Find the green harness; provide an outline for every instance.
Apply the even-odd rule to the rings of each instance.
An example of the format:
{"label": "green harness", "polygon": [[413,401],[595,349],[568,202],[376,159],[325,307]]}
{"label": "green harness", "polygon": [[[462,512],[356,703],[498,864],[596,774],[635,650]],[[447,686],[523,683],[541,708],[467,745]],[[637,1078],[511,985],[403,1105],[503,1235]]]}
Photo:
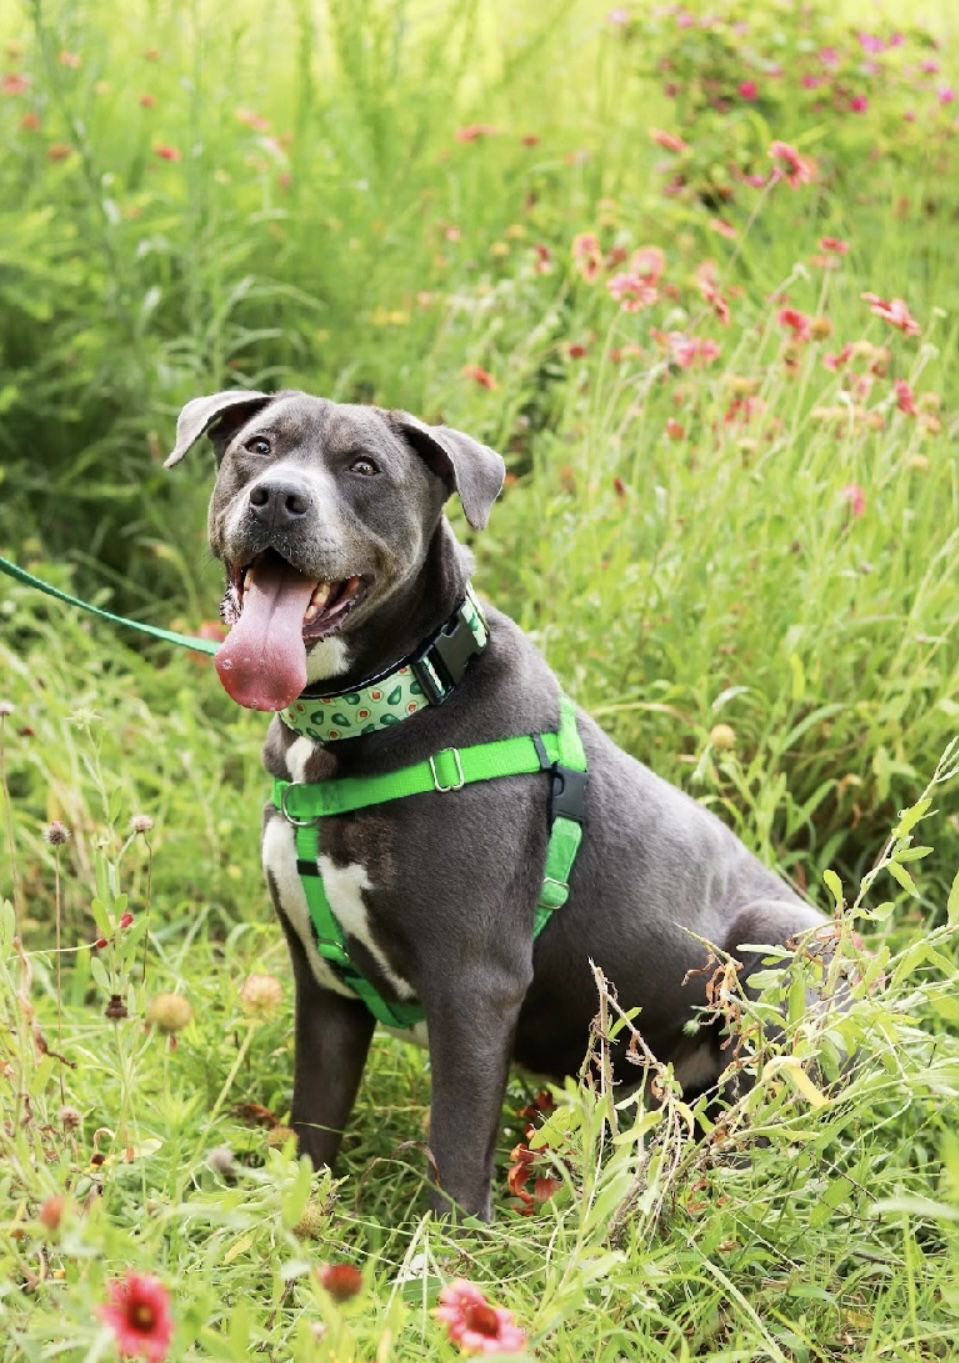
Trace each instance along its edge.
{"label": "green harness", "polygon": [[453,794],[467,784],[513,775],[546,772],[550,777],[548,812],[550,830],[543,881],[535,911],[533,937],[538,937],[554,911],[565,903],[569,893],[569,879],[582,838],[587,764],[571,701],[562,696],[558,732],[514,737],[464,748],[447,748],[423,761],[384,775],[339,778],[319,783],[295,783],[275,779],[272,802],[294,828],[297,864],[310,914],[318,954],[329,963],[339,979],[356,993],[378,1021],[394,1028],[410,1028],[426,1017],[419,1002],[388,1002],[349,957],[342,928],[329,903],[318,861],[322,849],[320,832],[323,819],[395,800],[432,792]]}

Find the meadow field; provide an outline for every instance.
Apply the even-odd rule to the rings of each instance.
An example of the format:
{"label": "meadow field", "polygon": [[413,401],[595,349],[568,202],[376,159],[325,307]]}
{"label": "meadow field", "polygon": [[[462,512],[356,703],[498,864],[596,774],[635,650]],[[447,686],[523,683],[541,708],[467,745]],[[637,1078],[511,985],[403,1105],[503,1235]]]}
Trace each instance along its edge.
{"label": "meadow field", "polygon": [[[503,1116],[493,1224],[448,1226],[425,1215],[429,1063],[416,1048],[378,1036],[335,1178],[299,1163],[290,1131],[292,980],[258,867],[263,717],[234,706],[208,660],[111,627],[0,576],[0,1360],[184,1359],[399,1363],[482,1352],[561,1363],[712,1359],[743,1363],[959,1358],[959,463],[959,17],[951,3],[689,0],[684,5],[584,0],[291,0],[278,7],[210,0],[9,0],[0,20],[0,553],[64,589],[153,624],[215,636],[223,575],[205,545],[211,463],[203,451],[164,473],[180,405],[221,387],[296,388],[442,419],[502,451],[509,476],[486,532],[449,512],[476,555],[475,587],[529,630],[571,693],[624,747],[710,807],[833,919],[834,965],[798,959],[748,1005],[729,974],[714,1003],[745,1030],[729,1064],[750,1067],[757,1085],[716,1122],[657,1071],[658,1105],[622,1106],[606,1075],[608,1035],[632,1026],[604,996],[583,1081],[543,1095],[533,1076],[511,1078]],[[835,989],[843,974],[849,1006],[810,1017],[800,1005],[805,983]],[[761,1026],[782,1011],[788,1022],[777,1042]]]}

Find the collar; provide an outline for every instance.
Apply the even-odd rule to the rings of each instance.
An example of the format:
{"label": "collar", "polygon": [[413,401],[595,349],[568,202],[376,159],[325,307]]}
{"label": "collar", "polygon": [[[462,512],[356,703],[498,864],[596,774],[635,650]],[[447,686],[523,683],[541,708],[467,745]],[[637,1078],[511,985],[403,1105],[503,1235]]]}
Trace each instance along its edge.
{"label": "collar", "polygon": [[465,595],[450,618],[420,648],[389,669],[366,681],[359,688],[327,695],[304,693],[289,707],[279,712],[281,720],[300,736],[323,743],[370,734],[408,718],[429,705],[441,705],[461,679],[473,657],[484,651],[489,637],[488,625],[470,583],[466,584]]}

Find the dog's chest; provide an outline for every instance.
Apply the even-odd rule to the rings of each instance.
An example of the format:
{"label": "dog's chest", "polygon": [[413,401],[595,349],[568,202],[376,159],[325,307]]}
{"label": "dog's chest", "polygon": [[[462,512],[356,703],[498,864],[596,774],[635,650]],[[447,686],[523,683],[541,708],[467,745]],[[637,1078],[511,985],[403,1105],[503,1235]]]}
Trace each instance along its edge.
{"label": "dog's chest", "polygon": [[[341,930],[351,958],[371,964],[377,987],[385,986],[397,999],[408,1001],[414,999],[414,990],[391,959],[380,935],[376,933],[371,901],[376,888],[367,867],[360,861],[341,861],[319,848],[315,860],[328,904]],[[354,993],[320,951],[298,859],[295,828],[281,815],[275,812],[265,823],[262,848],[263,867],[275,906],[283,915],[302,946],[309,965],[319,984],[345,996],[355,997]]]}

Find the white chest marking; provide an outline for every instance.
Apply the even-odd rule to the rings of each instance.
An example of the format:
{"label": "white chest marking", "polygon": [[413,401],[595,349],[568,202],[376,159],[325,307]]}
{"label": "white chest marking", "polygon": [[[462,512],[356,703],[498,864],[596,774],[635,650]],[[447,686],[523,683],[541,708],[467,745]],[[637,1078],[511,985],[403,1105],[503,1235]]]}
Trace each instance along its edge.
{"label": "white chest marking", "polygon": [[307,677],[310,684],[340,675],[348,670],[350,661],[346,644],[342,638],[335,636],[316,643],[307,653]]}
{"label": "white chest marking", "polygon": [[321,985],[347,997],[355,997],[352,990],[338,979],[334,972],[318,953],[314,943],[311,919],[301,880],[297,870],[293,827],[283,817],[273,817],[268,821],[264,834],[262,853],[264,870],[269,871],[282,910],[303,946],[312,972]]}
{"label": "white chest marking", "polygon": [[372,886],[364,867],[359,862],[337,867],[328,856],[320,855],[318,860],[328,901],[345,933],[360,941],[376,962],[383,974],[401,999],[413,999],[413,991],[410,985],[392,969],[389,962],[379,946],[375,942],[370,931],[368,916],[362,895],[362,890],[371,890]]}
{"label": "white chest marking", "polygon": [[305,771],[307,762],[315,750],[315,745],[313,740],[301,735],[291,743],[285,754],[285,760],[290,778],[293,782],[302,783],[306,780]]}

